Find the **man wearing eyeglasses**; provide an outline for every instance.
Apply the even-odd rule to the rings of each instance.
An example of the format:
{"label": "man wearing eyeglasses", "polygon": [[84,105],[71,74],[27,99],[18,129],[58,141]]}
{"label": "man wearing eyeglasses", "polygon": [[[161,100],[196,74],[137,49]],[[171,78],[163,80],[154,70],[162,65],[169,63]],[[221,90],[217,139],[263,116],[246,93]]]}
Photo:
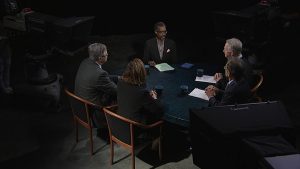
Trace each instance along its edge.
{"label": "man wearing eyeglasses", "polygon": [[151,66],[155,66],[156,64],[163,63],[167,63],[171,64],[172,63],[176,63],[177,52],[176,51],[176,44],[173,40],[166,38],[167,32],[166,26],[165,23],[161,22],[157,22],[154,26],[154,33],[157,36],[146,41],[144,49],[144,61],[145,63],[150,65]]}
{"label": "man wearing eyeglasses", "polygon": [[234,59],[230,59],[224,67],[225,71],[225,75],[228,80],[223,94],[221,99],[215,98],[217,90],[214,86],[210,85],[205,90],[205,92],[209,99],[209,106],[226,105],[237,104],[246,103],[250,100],[251,96],[251,93],[249,85],[245,78],[244,73],[243,67],[241,63],[237,58],[232,58]]}

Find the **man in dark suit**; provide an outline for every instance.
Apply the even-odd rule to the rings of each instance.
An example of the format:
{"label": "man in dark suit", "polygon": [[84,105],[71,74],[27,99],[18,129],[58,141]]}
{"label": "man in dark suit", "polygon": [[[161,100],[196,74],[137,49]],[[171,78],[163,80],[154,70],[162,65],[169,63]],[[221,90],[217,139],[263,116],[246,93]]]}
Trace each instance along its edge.
{"label": "man in dark suit", "polygon": [[145,63],[150,65],[151,66],[155,66],[156,64],[163,63],[176,63],[177,57],[176,47],[176,43],[172,40],[166,38],[167,31],[165,23],[161,22],[157,22],[154,26],[154,32],[156,36],[156,37],[153,38],[146,41],[144,49],[144,61]]}
{"label": "man in dark suit", "polygon": [[[241,62],[241,66],[243,67],[245,79],[251,87],[253,85],[254,81],[254,76],[252,68],[249,63],[247,59],[242,55],[242,43],[239,39],[235,38],[230,38],[232,39],[227,39],[223,50],[224,55],[227,59],[227,62],[232,59],[236,59]],[[214,77],[217,82],[215,85],[215,87],[221,90],[224,90],[228,82],[228,79],[221,73],[216,73],[214,76]]]}
{"label": "man in dark suit", "polygon": [[[110,77],[106,71],[102,69],[102,65],[106,62],[108,57],[107,48],[104,44],[99,43],[95,43],[88,46],[89,57],[83,60],[80,65],[79,69],[78,69],[75,81],[75,94],[100,106],[105,106],[110,104],[116,100],[116,84],[112,81],[118,78],[115,76]],[[101,125],[101,121],[105,120],[104,114],[100,112],[96,111],[93,114],[93,122],[98,129]]]}
{"label": "man in dark suit", "polygon": [[244,75],[244,71],[240,61],[237,59],[232,59],[227,62],[227,63],[224,68],[225,70],[225,75],[228,79],[229,80],[226,86],[223,94],[221,100],[218,100],[215,96],[218,89],[211,85],[206,88],[205,92],[209,99],[209,106],[224,105],[239,104],[243,103],[247,103],[251,98],[251,93],[249,85],[247,81],[245,80]]}

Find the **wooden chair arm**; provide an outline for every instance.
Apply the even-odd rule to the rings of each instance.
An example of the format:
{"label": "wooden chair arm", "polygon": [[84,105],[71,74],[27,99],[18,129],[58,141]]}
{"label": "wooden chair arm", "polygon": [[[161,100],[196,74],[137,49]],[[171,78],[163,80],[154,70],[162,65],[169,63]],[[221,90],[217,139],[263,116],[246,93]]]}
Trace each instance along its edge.
{"label": "wooden chair arm", "polygon": [[109,114],[110,115],[120,119],[124,121],[132,124],[138,127],[146,129],[157,127],[163,124],[163,121],[161,120],[154,123],[148,125],[140,123],[117,114],[110,109],[118,108],[117,107],[117,105],[111,105],[113,106],[108,106],[103,108],[103,110],[104,112]]}
{"label": "wooden chair arm", "polygon": [[158,121],[154,123],[147,125],[136,122],[139,124],[137,126],[142,128],[147,129],[158,127],[162,125],[163,123],[163,121],[161,120],[159,121]]}
{"label": "wooden chair arm", "polygon": [[256,91],[261,85],[264,79],[262,73],[258,73],[259,78],[258,82],[251,90],[252,93],[256,92]]}

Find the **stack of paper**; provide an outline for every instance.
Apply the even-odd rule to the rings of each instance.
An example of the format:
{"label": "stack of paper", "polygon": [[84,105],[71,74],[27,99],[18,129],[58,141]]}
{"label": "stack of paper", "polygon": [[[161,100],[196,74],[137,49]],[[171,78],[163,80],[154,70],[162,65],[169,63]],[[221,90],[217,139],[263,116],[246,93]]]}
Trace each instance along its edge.
{"label": "stack of paper", "polygon": [[160,64],[156,64],[155,66],[160,72],[164,71],[168,71],[173,70],[175,69],[168,64],[166,63],[162,63]]}
{"label": "stack of paper", "polygon": [[202,77],[196,77],[195,81],[198,81],[212,83],[216,83],[215,78],[214,80],[214,76],[203,75]]}
{"label": "stack of paper", "polygon": [[195,97],[203,99],[208,101],[209,99],[204,90],[200,90],[202,89],[195,88],[189,95]]}

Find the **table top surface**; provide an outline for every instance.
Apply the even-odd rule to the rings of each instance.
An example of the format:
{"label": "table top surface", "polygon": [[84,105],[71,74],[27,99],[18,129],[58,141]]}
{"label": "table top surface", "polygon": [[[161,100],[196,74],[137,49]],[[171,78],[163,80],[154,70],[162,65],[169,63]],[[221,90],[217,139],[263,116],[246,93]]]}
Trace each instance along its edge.
{"label": "table top surface", "polygon": [[159,97],[166,107],[166,111],[164,116],[164,120],[185,127],[189,127],[190,120],[189,119],[189,108],[199,108],[208,106],[208,101],[198,98],[187,95],[182,95],[180,87],[182,85],[188,85],[188,94],[195,88],[203,89],[210,84],[209,83],[199,82],[195,81],[196,75],[196,70],[200,68],[204,70],[204,74],[209,75],[213,75],[215,68],[206,64],[195,64],[194,66],[188,69],[180,67],[180,65],[170,65],[175,68],[175,70],[162,72],[158,71],[155,67],[150,67],[148,76],[147,77],[147,85],[148,89],[154,89],[156,85],[163,85],[163,90],[161,96]]}

